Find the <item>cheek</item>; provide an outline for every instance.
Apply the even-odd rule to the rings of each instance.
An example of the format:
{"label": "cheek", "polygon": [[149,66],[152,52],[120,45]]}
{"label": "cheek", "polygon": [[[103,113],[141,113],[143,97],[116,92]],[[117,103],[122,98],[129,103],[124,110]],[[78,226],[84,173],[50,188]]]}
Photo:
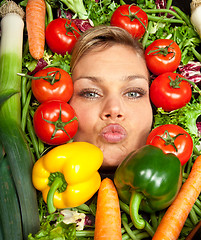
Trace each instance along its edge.
{"label": "cheek", "polygon": [[131,110],[129,116],[133,129],[136,131],[133,131],[133,134],[137,135],[138,137],[143,139],[147,136],[151,129],[153,121],[153,113],[151,105],[149,101],[146,101],[145,103],[138,106],[132,111]]}
{"label": "cheek", "polygon": [[81,132],[86,132],[90,133],[93,129],[98,119],[98,116],[97,109],[92,108],[91,106],[87,106],[87,104],[77,104],[73,102],[72,102],[71,106],[73,107],[76,113],[78,120],[79,130],[83,131]]}

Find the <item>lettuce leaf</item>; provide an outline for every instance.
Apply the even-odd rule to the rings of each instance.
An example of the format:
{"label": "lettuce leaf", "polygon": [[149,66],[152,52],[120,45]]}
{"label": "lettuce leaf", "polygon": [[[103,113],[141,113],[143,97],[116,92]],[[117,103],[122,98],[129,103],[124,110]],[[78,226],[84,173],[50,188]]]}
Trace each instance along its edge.
{"label": "lettuce leaf", "polygon": [[41,226],[40,231],[33,236],[34,235],[30,234],[29,233],[28,240],[76,240],[76,224],[66,224],[62,222],[58,223],[55,227],[54,225],[50,225],[50,223],[46,222],[45,224]]}
{"label": "lettuce leaf", "polygon": [[191,136],[193,140],[195,145],[199,145],[199,132],[196,123],[198,119],[201,114],[201,103],[197,101],[193,101],[192,103],[189,103],[185,106],[179,109],[169,112],[165,112],[161,107],[156,110],[157,112],[154,117],[154,128],[161,125],[168,124],[173,124],[178,125],[185,129]]}

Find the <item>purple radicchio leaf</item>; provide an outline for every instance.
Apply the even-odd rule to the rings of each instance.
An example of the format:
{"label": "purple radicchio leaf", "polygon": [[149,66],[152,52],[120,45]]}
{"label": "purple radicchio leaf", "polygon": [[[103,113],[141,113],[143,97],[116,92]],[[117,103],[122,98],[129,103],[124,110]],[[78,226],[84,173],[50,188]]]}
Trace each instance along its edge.
{"label": "purple radicchio leaf", "polygon": [[[155,2],[157,9],[166,9],[166,4],[167,6],[166,1],[167,0],[156,0]],[[173,15],[169,13],[167,15],[168,18],[173,18]],[[166,13],[160,13],[159,16],[162,16]],[[172,7],[171,5],[170,10],[174,11],[174,9]]]}
{"label": "purple radicchio leaf", "polygon": [[[64,17],[65,17],[70,20],[72,20],[81,32],[83,32],[87,30],[88,29],[94,27],[91,24],[89,19],[83,20],[84,19],[79,19],[77,18],[73,19],[73,14],[70,10],[66,11],[61,11],[60,8],[57,12],[57,16],[61,18]],[[64,15],[66,16],[63,16]]]}
{"label": "purple radicchio leaf", "polygon": [[70,20],[71,18],[72,20],[73,15],[72,11],[68,10],[67,11],[59,9],[57,11],[57,17],[60,18],[66,18]]}
{"label": "purple radicchio leaf", "polygon": [[37,72],[41,70],[49,64],[42,58],[40,59],[39,59],[36,66],[34,70],[30,72],[28,72],[29,75],[33,75]]}
{"label": "purple radicchio leaf", "polygon": [[198,134],[201,138],[201,122],[197,122],[196,125],[198,130]]}
{"label": "purple radicchio leaf", "polygon": [[185,65],[180,65],[178,68],[178,73],[182,75],[185,78],[195,83],[201,83],[201,63],[199,62],[189,61],[189,63]]}
{"label": "purple radicchio leaf", "polygon": [[83,32],[90,28],[92,28],[92,26],[89,21],[89,19],[84,20],[80,19],[72,19],[72,20],[76,25],[81,32]]}
{"label": "purple radicchio leaf", "polygon": [[156,0],[155,2],[157,9],[165,9],[166,7],[166,0]]}
{"label": "purple radicchio leaf", "polygon": [[90,226],[91,226],[95,223],[94,222],[92,218],[89,217],[91,216],[86,215],[85,220],[85,225]]}

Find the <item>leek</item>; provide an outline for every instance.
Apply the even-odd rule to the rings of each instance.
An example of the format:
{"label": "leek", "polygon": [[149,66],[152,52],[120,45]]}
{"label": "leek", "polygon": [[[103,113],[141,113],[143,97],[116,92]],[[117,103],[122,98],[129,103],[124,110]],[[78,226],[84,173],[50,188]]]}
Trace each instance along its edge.
{"label": "leek", "polygon": [[200,37],[201,37],[201,16],[200,18],[201,12],[201,0],[192,0],[190,5],[191,9],[191,15],[190,19],[192,24]]}
{"label": "leek", "polygon": [[21,104],[20,100],[21,96],[20,94],[21,88],[21,77],[16,74],[22,71],[22,58],[23,36],[24,24],[23,17],[24,17],[22,9],[18,7],[16,3],[11,1],[7,1],[0,9],[0,14],[2,18],[1,23],[1,35],[0,58],[0,96],[10,97],[0,106],[0,113],[1,117],[7,118],[11,118],[20,123],[21,119]]}
{"label": "leek", "polygon": [[[39,229],[40,225],[38,207],[36,190],[34,189],[31,178],[32,174],[33,160],[31,152],[26,140],[25,135],[20,126],[21,122],[21,77],[16,74],[22,71],[22,59],[23,39],[24,21],[23,23],[24,12],[14,1],[5,1],[5,4],[0,7],[1,27],[0,63],[0,144],[3,148],[4,156],[0,160],[3,161],[7,161],[9,167],[11,171],[13,181],[14,181],[20,211],[23,239],[27,239],[30,233],[36,233]],[[0,217],[0,222],[6,221],[1,215]],[[20,239],[16,236],[13,236],[12,239]],[[9,232],[9,222],[7,222],[8,230]],[[12,212],[10,212],[8,216],[12,216]],[[15,222],[15,216],[13,216],[13,222]],[[11,211],[12,208],[7,210],[7,211]]]}

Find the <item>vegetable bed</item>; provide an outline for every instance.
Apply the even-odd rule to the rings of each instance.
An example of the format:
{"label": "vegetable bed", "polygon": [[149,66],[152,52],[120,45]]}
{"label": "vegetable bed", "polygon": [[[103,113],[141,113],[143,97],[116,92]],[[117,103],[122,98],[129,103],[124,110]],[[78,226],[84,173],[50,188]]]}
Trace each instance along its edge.
{"label": "vegetable bed", "polygon": [[[115,239],[174,239],[184,240],[201,220],[201,175],[201,89],[201,53],[200,49],[201,41],[197,28],[192,23],[190,18],[191,14],[190,1],[168,0],[155,1],[151,0],[121,1],[105,0],[63,0],[59,1],[47,0],[24,0],[19,2],[21,17],[15,14],[4,17],[4,3],[8,2],[4,0],[0,4],[1,9],[0,94],[0,201],[0,239],[30,240],[39,239],[43,240],[84,239],[100,239],[102,223],[106,224],[104,230],[108,232],[108,225],[112,235],[112,223],[108,224],[112,215],[116,220],[114,227],[116,234]],[[101,197],[97,193],[98,189],[102,191],[101,179],[98,170],[102,162],[102,156],[99,151],[91,146],[80,146],[86,159],[88,154],[95,155],[98,159],[96,164],[91,164],[87,171],[95,173],[89,181],[90,191],[86,194],[87,186],[82,186],[83,196],[75,200],[73,195],[69,194],[68,204],[74,202],[75,206],[69,207],[58,201],[57,207],[45,203],[49,196],[45,187],[48,170],[42,166],[48,157],[52,168],[57,168],[53,160],[61,153],[65,155],[66,150],[63,144],[70,143],[68,150],[75,154],[76,150],[73,139],[79,124],[75,112],[68,103],[73,93],[73,86],[70,69],[71,53],[78,36],[87,29],[99,25],[118,25],[123,28],[122,15],[115,10],[120,7],[131,12],[134,7],[133,2],[139,14],[142,9],[144,14],[137,16],[145,21],[136,24],[133,36],[137,37],[145,49],[146,59],[151,75],[151,82],[150,95],[154,111],[153,129],[147,140],[147,144],[152,145],[149,149],[161,148],[166,153],[176,152],[181,144],[185,150],[177,155],[179,160],[174,170],[178,174],[181,165],[181,178],[175,178],[174,195],[175,201],[170,197],[162,201],[163,209],[155,203],[155,211],[145,212],[135,206],[140,212],[132,213],[125,193],[121,195],[121,180],[125,178],[125,168],[121,166],[112,178],[113,182],[107,178],[104,182],[115,198],[111,200],[111,206],[116,206],[117,210],[108,216],[105,208],[102,213],[98,207],[103,205],[104,190]],[[159,48],[176,58],[167,73],[163,72],[168,68],[164,59],[161,65],[156,64]],[[52,178],[62,179],[61,188],[66,184],[64,180],[66,174],[55,174]],[[180,88],[179,99],[174,98],[174,93]],[[64,90],[56,93],[54,87],[60,87]],[[54,112],[57,117],[48,118],[50,112]],[[95,230],[95,218],[100,223]],[[169,88],[170,78],[175,87]],[[164,153],[155,151],[157,155],[163,157]],[[61,121],[62,114],[65,114],[65,122]],[[133,219],[139,217],[139,225]],[[86,170],[86,166],[80,163],[81,168]],[[63,163],[58,171],[65,167]],[[67,173],[72,176],[76,179],[72,172]],[[173,204],[167,204],[172,199]],[[32,179],[32,170],[35,175]],[[115,186],[119,195],[116,195]],[[74,157],[78,163],[79,158]],[[164,49],[164,44],[169,45]],[[129,182],[129,187],[134,183]],[[175,214],[181,208],[181,212]],[[41,116],[39,110],[43,112]]]}

